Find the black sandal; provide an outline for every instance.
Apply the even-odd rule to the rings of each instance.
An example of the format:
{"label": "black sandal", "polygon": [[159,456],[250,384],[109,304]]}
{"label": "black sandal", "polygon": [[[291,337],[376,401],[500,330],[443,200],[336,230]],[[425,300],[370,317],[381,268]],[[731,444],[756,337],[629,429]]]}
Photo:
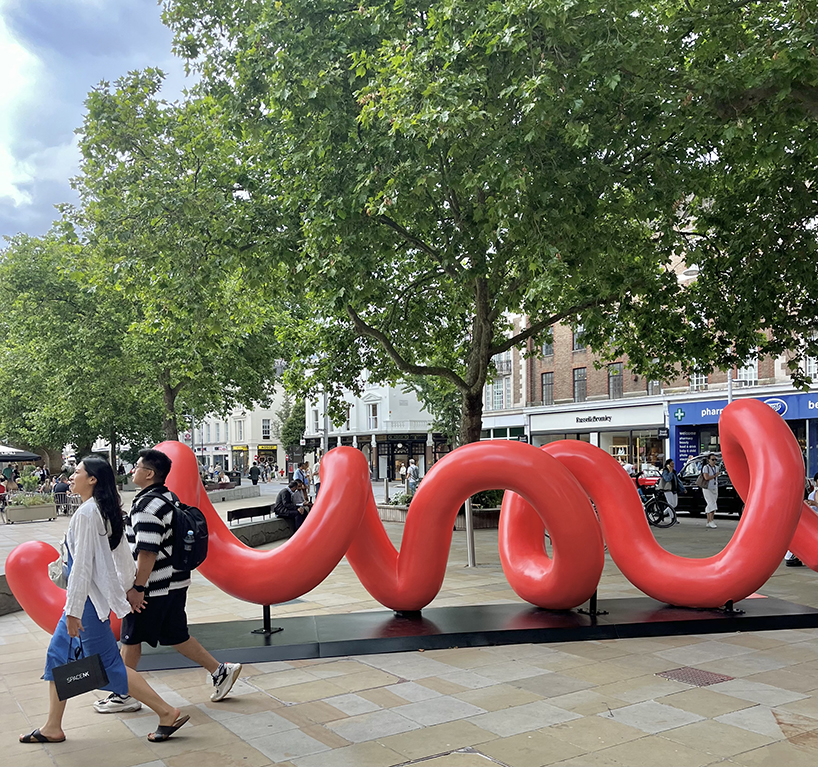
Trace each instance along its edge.
{"label": "black sandal", "polygon": [[19,742],[29,744],[56,743],[60,743],[66,740],[65,735],[60,739],[51,739],[41,733],[39,728],[26,735],[21,735],[19,738]]}
{"label": "black sandal", "polygon": [[173,725],[159,725],[154,733],[149,734],[147,738],[150,742],[162,742],[167,740],[190,719],[189,715],[185,715],[178,718]]}

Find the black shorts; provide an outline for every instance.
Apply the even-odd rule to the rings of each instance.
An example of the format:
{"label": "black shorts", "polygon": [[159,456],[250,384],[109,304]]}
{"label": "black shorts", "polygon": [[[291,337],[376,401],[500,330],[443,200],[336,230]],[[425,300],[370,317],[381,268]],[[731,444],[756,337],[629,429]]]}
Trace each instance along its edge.
{"label": "black shorts", "polygon": [[155,648],[158,644],[169,646],[181,644],[190,638],[185,611],[187,588],[171,590],[167,596],[147,596],[147,606],[139,613],[131,613],[122,618],[121,641],[122,645],[137,645],[145,642]]}

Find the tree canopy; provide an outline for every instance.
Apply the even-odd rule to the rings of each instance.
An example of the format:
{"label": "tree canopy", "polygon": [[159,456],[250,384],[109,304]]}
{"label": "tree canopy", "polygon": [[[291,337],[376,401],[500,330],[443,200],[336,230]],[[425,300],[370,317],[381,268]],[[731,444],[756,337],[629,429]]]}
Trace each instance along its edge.
{"label": "tree canopy", "polygon": [[83,173],[74,181],[83,201],[78,214],[96,282],[117,292],[133,311],[128,331],[129,351],[163,396],[165,439],[177,439],[178,417],[185,413],[225,412],[234,405],[266,401],[272,392],[280,356],[275,330],[276,306],[269,299],[269,281],[276,271],[265,265],[263,276],[252,264],[257,257],[254,228],[263,225],[261,201],[254,200],[252,218],[245,215],[246,199],[237,162],[237,145],[213,118],[213,103],[205,97],[170,105],[159,97],[163,74],[156,70],[131,73],[113,85],[103,83],[88,95],[86,119],[79,131]]}
{"label": "tree canopy", "polygon": [[[313,353],[289,371],[303,385],[354,385],[362,369],[383,381],[414,375],[433,376],[457,390],[462,400],[461,442],[479,438],[482,388],[492,373],[492,356],[541,336],[557,321],[582,326],[589,345],[609,355],[628,354],[632,368],[653,378],[675,378],[678,365],[703,371],[741,362],[753,352],[818,353],[813,333],[818,315],[815,224],[818,169],[818,80],[814,8],[804,0],[782,2],[586,0],[404,0],[340,4],[331,0],[291,0],[253,4],[213,0],[166,0],[165,12],[178,46],[243,142],[242,164],[266,210],[275,209],[279,220],[264,233],[270,262],[291,265],[282,273],[312,311],[290,330]],[[688,286],[680,284],[678,272],[695,263],[700,276]],[[507,319],[512,312],[528,316],[528,326],[515,334]]]}

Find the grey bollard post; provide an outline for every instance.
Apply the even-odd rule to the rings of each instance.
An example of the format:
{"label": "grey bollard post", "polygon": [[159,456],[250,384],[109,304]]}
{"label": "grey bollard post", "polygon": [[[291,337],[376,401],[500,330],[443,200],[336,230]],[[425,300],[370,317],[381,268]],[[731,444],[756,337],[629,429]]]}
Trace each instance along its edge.
{"label": "grey bollard post", "polygon": [[465,501],[465,515],[467,546],[467,567],[476,567],[474,532],[472,509],[472,499],[470,498]]}
{"label": "grey bollard post", "polygon": [[384,478],[384,504],[390,504],[389,489],[389,482],[388,478]]}

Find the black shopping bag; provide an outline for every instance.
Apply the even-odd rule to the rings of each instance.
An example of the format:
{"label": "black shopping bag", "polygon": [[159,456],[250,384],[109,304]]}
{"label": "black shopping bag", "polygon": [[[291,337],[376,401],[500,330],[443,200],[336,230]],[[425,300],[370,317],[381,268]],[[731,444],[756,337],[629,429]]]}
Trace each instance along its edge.
{"label": "black shopping bag", "polygon": [[94,654],[85,658],[81,638],[79,641],[78,646],[72,649],[73,637],[69,643],[69,660],[66,664],[53,668],[52,672],[59,700],[63,701],[75,696],[94,690],[102,688],[109,683],[108,677],[99,654]]}

